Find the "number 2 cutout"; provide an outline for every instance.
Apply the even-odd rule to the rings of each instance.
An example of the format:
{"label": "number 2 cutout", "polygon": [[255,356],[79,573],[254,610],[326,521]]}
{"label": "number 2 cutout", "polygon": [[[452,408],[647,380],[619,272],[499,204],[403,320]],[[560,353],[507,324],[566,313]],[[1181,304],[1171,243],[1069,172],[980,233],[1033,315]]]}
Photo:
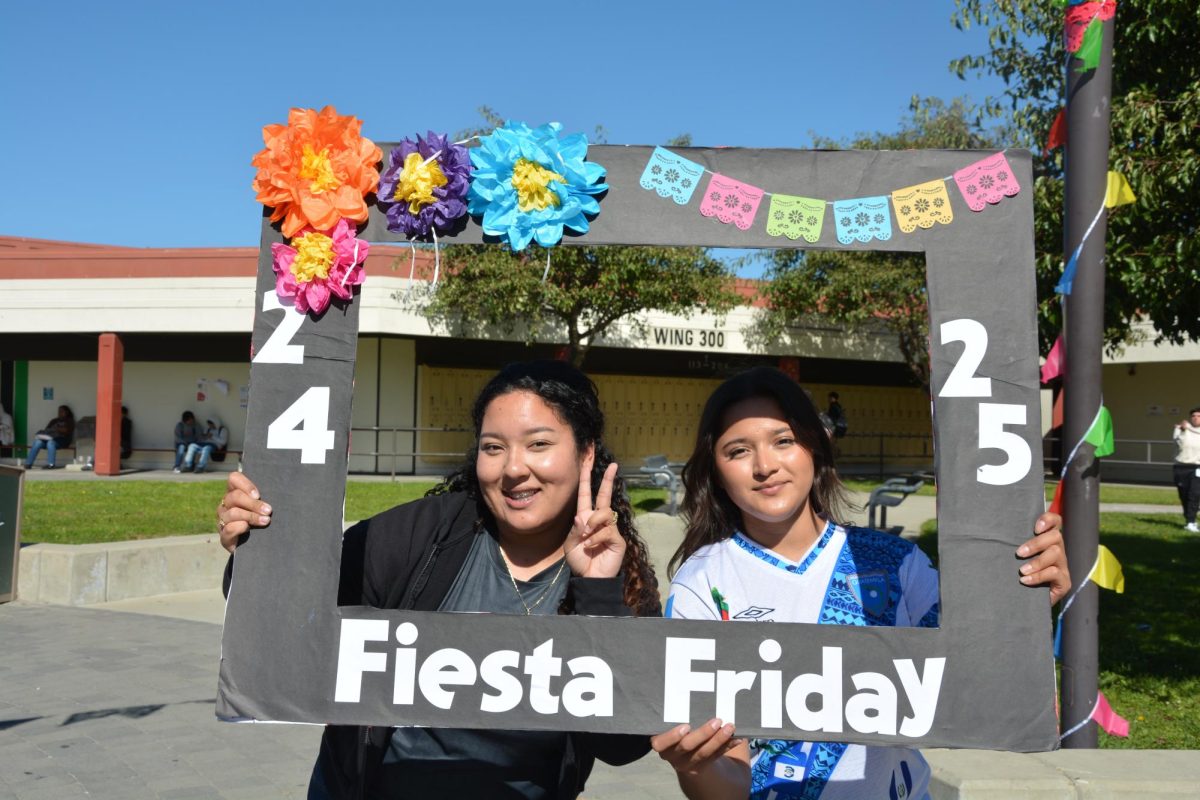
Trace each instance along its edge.
{"label": "number 2 cutout", "polygon": [[[1001,449],[1007,456],[1007,461],[998,465],[983,465],[978,468],[977,481],[991,485],[1009,485],[1017,482],[1027,475],[1032,464],[1032,454],[1028,443],[1018,434],[1004,430],[1004,425],[1026,425],[1026,409],[1024,405],[980,402],[978,406],[978,445],[980,449]],[[975,376],[975,372],[986,354],[988,339],[986,328],[976,320],[966,318],[947,321],[940,326],[941,345],[956,341],[964,342],[964,349],[939,393],[939,397],[973,397],[990,398],[992,394],[991,378]]]}
{"label": "number 2 cutout", "polygon": [[291,344],[291,340],[299,330],[306,315],[290,305],[285,306],[280,301],[274,289],[268,289],[263,293],[262,311],[284,311],[284,317],[269,337],[259,352],[255,354],[253,361],[259,363],[292,364],[302,364],[304,359],[304,345]]}

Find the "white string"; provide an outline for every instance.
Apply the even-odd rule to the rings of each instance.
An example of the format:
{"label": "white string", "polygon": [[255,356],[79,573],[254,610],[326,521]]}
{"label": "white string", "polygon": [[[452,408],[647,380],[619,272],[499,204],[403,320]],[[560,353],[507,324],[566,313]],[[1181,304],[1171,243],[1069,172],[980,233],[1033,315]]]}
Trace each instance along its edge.
{"label": "white string", "polygon": [[347,269],[340,282],[341,287],[344,288],[349,277],[352,271],[358,264],[358,256],[360,244],[360,240],[355,239],[353,258],[351,265]]}
{"label": "white string", "polygon": [[551,257],[551,251],[547,248],[547,253],[546,266],[542,277],[542,281],[544,284],[547,280],[550,269]]}
{"label": "white string", "polygon": [[436,228],[431,228],[435,251],[435,271],[431,287],[436,286],[439,278],[440,266],[440,250],[437,237]]}
{"label": "white string", "polygon": [[1107,206],[1107,188],[1106,186],[1105,195],[1096,214],[1086,230],[1083,236],[1068,260],[1068,264],[1072,260],[1077,260],[1080,256],[1085,242],[1089,238],[1102,215],[1105,211]]}
{"label": "white string", "polygon": [[1103,398],[1101,398],[1101,402],[1099,407],[1093,420],[1089,425],[1080,441],[1075,444],[1061,470],[1060,475],[1060,479],[1064,479],[1068,468],[1072,462],[1080,447],[1085,443],[1087,436],[1100,418],[1103,408]]}
{"label": "white string", "polygon": [[411,237],[407,240],[410,246],[411,255],[410,264],[410,271],[406,293],[411,291],[414,279],[416,256],[416,250],[414,241]]}
{"label": "white string", "polygon": [[1092,716],[1095,712],[1098,705],[1099,695],[1093,701],[1093,705],[1086,718],[1059,736],[1059,741],[1061,741],[1077,732],[1092,721]]}
{"label": "white string", "polygon": [[[1008,148],[1004,148],[991,155],[978,160],[980,161],[995,157],[997,155],[1004,155],[1007,151]],[[702,174],[707,174],[713,176],[719,175],[700,164],[695,164],[702,170]],[[839,202],[846,202],[857,198],[848,198],[836,201],[824,200],[825,205],[832,206]],[[763,190],[763,198],[776,196],[781,193],[775,193]],[[941,179],[944,183],[953,180],[954,176],[950,175],[944,177]],[[666,152],[670,153],[678,158],[684,158],[664,148],[661,148]],[[881,196],[889,197],[895,192],[893,191]],[[817,198],[808,198],[811,199],[819,199]],[[978,163],[977,161],[972,163]],[[788,196],[794,196],[793,194]]]}

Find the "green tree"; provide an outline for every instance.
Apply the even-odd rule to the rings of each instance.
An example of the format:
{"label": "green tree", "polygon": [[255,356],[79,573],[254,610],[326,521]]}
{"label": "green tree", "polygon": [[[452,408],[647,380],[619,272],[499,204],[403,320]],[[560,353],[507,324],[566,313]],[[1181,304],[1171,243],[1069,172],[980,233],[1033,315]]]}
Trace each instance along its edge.
{"label": "green tree", "polygon": [[[652,310],[684,315],[700,309],[721,315],[743,301],[733,290],[730,268],[701,248],[559,246],[548,252],[534,245],[518,254],[496,246],[454,245],[443,250],[448,272],[423,308],[425,315],[461,335],[482,335],[490,327],[509,333],[520,332],[527,340],[567,338],[569,359],[577,366],[582,366],[592,343],[621,320],[628,320],[635,334],[644,334],[637,312]],[[459,132],[458,139],[486,132],[503,121],[486,105],[479,110],[488,128]],[[686,133],[670,141],[668,146],[687,146],[691,139]],[[597,125],[596,136],[603,139],[604,129]]]}
{"label": "green tree", "polygon": [[[1197,237],[1197,179],[1200,174],[1200,61],[1192,50],[1200,39],[1200,7],[1192,0],[1120,0],[1114,22],[1114,41],[1110,168],[1125,175],[1137,195],[1137,203],[1110,211],[1106,246],[1106,341],[1111,349],[1130,339],[1135,321],[1144,316],[1156,326],[1156,342],[1200,340],[1200,249]],[[1042,155],[1041,148],[1065,94],[1065,51],[1062,44],[1063,8],[1043,0],[957,0],[953,22],[957,27],[983,26],[988,31],[989,51],[960,58],[950,65],[961,76],[975,70],[1001,76],[1006,87],[1001,98],[990,98],[983,106],[988,116],[1009,120],[1011,140],[1035,152],[1035,238],[1040,301],[1040,337],[1047,348],[1062,326],[1061,308],[1053,291],[1063,265],[1063,152]]]}
{"label": "green tree", "polygon": [[[920,255],[876,252],[774,250],[762,292],[769,304],[758,322],[758,337],[772,339],[787,327],[820,321],[833,322],[851,330],[883,330],[896,336],[900,352],[913,377],[924,387],[929,387],[928,320],[924,257]],[[900,150],[922,148],[992,148],[994,135],[979,126],[977,110],[961,99],[947,103],[937,99],[915,100],[910,114],[894,133],[860,134],[848,143],[816,137],[814,147],[828,149]]]}
{"label": "green tree", "polygon": [[461,246],[447,247],[443,257],[449,264],[447,277],[439,283],[425,310],[426,315],[447,325],[459,335],[479,335],[490,326],[509,333],[520,332],[528,341],[566,337],[570,361],[581,367],[592,343],[620,320],[628,318],[636,334],[644,333],[636,314],[649,309],[685,315],[699,308],[722,315],[743,300],[732,289],[732,277],[726,265],[701,248],[563,246],[551,249],[548,275],[546,251],[535,246],[516,254],[496,246]]}

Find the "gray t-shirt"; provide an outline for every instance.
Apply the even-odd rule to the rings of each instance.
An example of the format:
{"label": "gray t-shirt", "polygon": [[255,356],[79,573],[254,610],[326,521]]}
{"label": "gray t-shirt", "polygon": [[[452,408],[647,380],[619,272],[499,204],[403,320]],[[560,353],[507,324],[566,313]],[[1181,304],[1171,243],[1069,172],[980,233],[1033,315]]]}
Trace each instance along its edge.
{"label": "gray t-shirt", "polygon": [[464,563],[451,588],[439,606],[439,611],[484,612],[525,615],[527,605],[534,615],[554,615],[566,593],[570,571],[561,560],[526,581],[516,580],[516,589],[496,540],[492,535],[478,535],[475,539]]}
{"label": "gray t-shirt", "polygon": [[[567,733],[542,731],[519,731],[396,727],[383,760],[386,786],[403,787],[395,797],[412,798],[451,797],[510,798],[517,800],[557,800],[559,777],[567,741]],[[526,605],[537,615],[555,614],[566,592],[571,570],[559,561],[527,581],[517,581],[515,590],[496,540],[489,534],[477,534],[467,557],[438,611],[526,614]],[[518,588],[525,605],[517,595]]]}

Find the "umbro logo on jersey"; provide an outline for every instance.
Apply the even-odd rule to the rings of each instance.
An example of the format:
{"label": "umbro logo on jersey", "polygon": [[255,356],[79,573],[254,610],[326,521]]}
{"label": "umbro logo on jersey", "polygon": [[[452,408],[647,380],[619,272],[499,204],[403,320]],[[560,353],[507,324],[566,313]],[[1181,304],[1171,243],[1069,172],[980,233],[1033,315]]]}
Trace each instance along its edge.
{"label": "umbro logo on jersey", "polygon": [[732,619],[737,619],[760,620],[772,613],[776,609],[752,606],[735,615]]}

